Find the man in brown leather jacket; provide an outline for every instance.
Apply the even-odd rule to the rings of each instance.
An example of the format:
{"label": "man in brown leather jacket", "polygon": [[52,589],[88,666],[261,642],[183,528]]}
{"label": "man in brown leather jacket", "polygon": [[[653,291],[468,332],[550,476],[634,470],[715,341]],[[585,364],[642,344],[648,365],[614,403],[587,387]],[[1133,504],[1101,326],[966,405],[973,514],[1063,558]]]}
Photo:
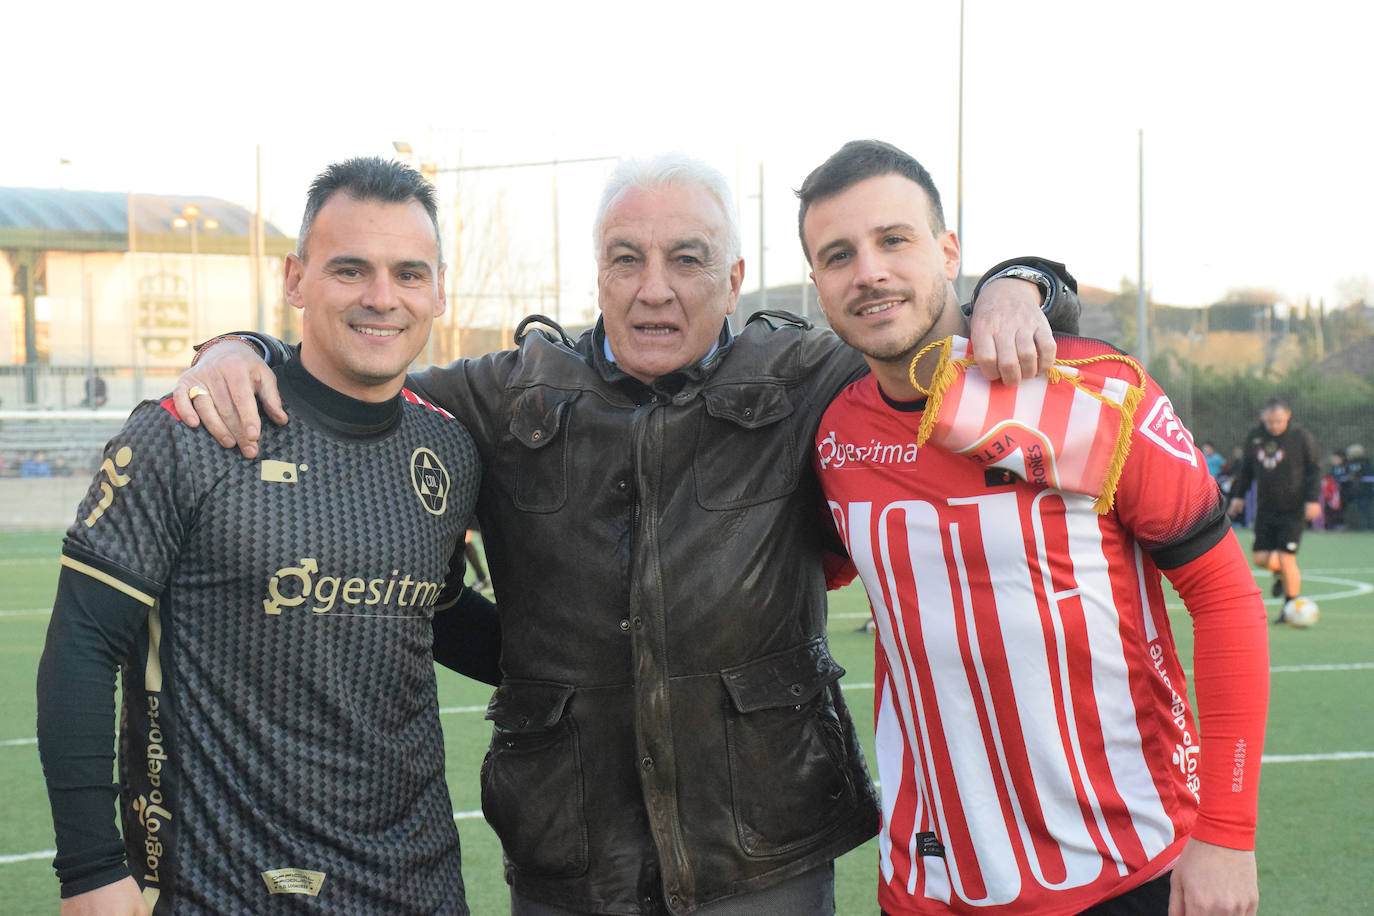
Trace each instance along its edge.
{"label": "man in brown leather jacket", "polygon": [[[833,914],[833,859],[875,835],[880,812],[826,643],[825,530],[809,452],[819,418],[832,396],[865,370],[861,358],[833,336],[791,316],[759,315],[736,337],[724,322],[736,305],[744,270],[730,190],[718,172],[691,159],[623,162],[605,190],[597,222],[600,322],[575,342],[560,333],[525,333],[516,348],[411,375],[408,386],[466,422],[485,464],[478,513],[502,619],[504,680],[489,705],[495,733],[482,773],[483,811],[503,842],[514,914]],[[181,416],[200,414],[210,432],[254,455],[257,416],[220,418],[258,393],[271,419],[284,422],[267,374],[243,346],[224,345],[182,377]],[[994,283],[979,313],[985,350],[998,345],[1008,378],[1048,365],[1054,346],[1035,306],[1042,296],[1034,284],[1008,278]],[[1035,262],[1055,303],[1049,314],[1077,321],[1077,299],[1045,262]],[[183,391],[194,383],[212,391],[192,408]]]}

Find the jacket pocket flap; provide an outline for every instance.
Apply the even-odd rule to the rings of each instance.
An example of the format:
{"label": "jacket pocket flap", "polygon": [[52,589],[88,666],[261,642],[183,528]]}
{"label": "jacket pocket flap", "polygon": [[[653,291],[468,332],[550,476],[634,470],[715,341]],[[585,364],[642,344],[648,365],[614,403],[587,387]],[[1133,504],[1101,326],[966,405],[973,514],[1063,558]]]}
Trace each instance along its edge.
{"label": "jacket pocket flap", "polygon": [[533,449],[541,448],[555,440],[565,419],[569,404],[577,394],[540,387],[533,387],[525,391],[514,400],[511,407],[511,418],[509,428],[512,435],[526,446]]}
{"label": "jacket pocket flap", "polygon": [[559,721],[574,690],[573,686],[550,682],[507,679],[495,692],[489,703],[485,718],[501,727],[515,732],[545,729],[551,727]]}
{"label": "jacket pocket flap", "polygon": [[779,385],[754,382],[746,385],[725,385],[704,389],[701,394],[708,414],[718,419],[728,421],[746,429],[764,427],[782,420],[793,412],[793,406],[783,387]]}
{"label": "jacket pocket flap", "polygon": [[823,689],[843,676],[845,671],[830,655],[824,641],[818,638],[804,645],[721,671],[722,681],[738,711],[742,713],[754,712],[762,709],[796,705],[811,700]]}

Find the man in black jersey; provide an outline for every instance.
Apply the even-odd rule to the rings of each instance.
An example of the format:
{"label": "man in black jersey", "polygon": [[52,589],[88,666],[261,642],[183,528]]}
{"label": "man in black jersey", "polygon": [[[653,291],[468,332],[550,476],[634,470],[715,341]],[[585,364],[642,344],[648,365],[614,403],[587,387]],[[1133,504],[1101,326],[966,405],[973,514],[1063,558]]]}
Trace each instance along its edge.
{"label": "man in black jersey", "polygon": [[[286,260],[286,296],[303,313],[299,356],[275,372],[277,385],[294,408],[292,424],[266,433],[259,461],[245,461],[179,423],[171,397],[141,404],[114,440],[65,540],[57,597],[38,677],[38,742],[54,816],[63,913],[267,913],[298,909],[303,902],[337,913],[466,913],[458,837],[448,796],[431,649],[434,619],[475,502],[480,476],[476,449],[466,427],[404,388],[405,373],[445,305],[434,191],[413,169],[378,159],[354,159],[329,167],[313,184],[296,252]],[[448,662],[494,683],[497,648],[490,605],[464,592],[448,635]],[[110,783],[115,669],[123,670],[117,806]]]}
{"label": "man in black jersey", "polygon": [[[1284,605],[1301,594],[1301,577],[1296,555],[1304,528],[1321,515],[1320,495],[1321,471],[1317,447],[1311,434],[1291,422],[1291,408],[1281,398],[1268,399],[1261,411],[1261,424],[1247,434],[1242,463],[1230,487],[1230,514],[1234,517],[1243,512],[1246,494],[1252,483],[1258,482],[1257,511],[1254,527],[1253,563],[1274,573],[1273,596],[1284,599]],[[1275,623],[1284,622],[1284,611],[1282,607]]]}

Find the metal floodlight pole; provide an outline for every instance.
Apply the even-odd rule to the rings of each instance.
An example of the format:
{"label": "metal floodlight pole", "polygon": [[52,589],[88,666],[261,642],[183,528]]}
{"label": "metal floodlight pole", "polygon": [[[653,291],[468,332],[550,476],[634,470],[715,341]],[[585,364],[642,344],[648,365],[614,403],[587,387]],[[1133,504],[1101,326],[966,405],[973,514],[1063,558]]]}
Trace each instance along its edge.
{"label": "metal floodlight pole", "polygon": [[199,327],[201,322],[200,293],[198,274],[198,207],[185,207],[182,212],[193,211],[189,222],[191,254],[191,301],[192,305],[191,326],[193,343],[199,339]]}
{"label": "metal floodlight pole", "polygon": [[199,339],[201,319],[200,295],[198,271],[198,236],[201,228],[211,231],[219,227],[218,220],[212,217],[202,217],[199,205],[189,203],[182,206],[179,216],[172,221],[173,228],[189,228],[190,234],[191,269],[191,305],[190,326],[192,339]]}
{"label": "metal floodlight pole", "polygon": [[964,53],[965,13],[964,0],[960,1],[959,38],[957,122],[956,179],[956,234],[960,247],[961,257],[958,275],[958,294],[961,298],[965,295],[964,270],[964,259],[962,255],[965,250],[964,241],[963,218],[964,201],[963,194],[964,88]]}
{"label": "metal floodlight pole", "polygon": [[253,293],[256,303],[256,329],[261,333],[266,333],[266,321],[263,278],[262,223],[262,213],[261,190],[262,186],[261,143],[255,146],[255,206],[250,233],[250,247],[252,263],[251,275],[253,284]]}
{"label": "metal floodlight pole", "polygon": [[91,271],[85,268],[85,254],[81,256],[82,270],[82,304],[85,323],[85,347],[87,360],[85,385],[87,406],[94,407],[96,370],[94,325],[95,321],[95,308],[93,296]]}
{"label": "metal floodlight pole", "polygon": [[37,367],[39,363],[36,310],[38,259],[38,253],[31,249],[19,251],[19,263],[22,269],[23,281],[21,291],[25,307],[24,316],[25,363],[24,370],[26,404],[36,405],[38,388],[37,379]]}
{"label": "metal floodlight pole", "polygon": [[450,282],[448,313],[452,351],[451,356],[454,360],[461,356],[463,343],[464,321],[459,313],[459,283],[463,260],[462,238],[463,222],[461,207],[462,195],[461,180],[455,177],[453,216],[454,223],[453,244],[453,261],[449,268]]}
{"label": "metal floodlight pole", "polygon": [[1137,342],[1138,358],[1142,367],[1148,371],[1149,354],[1148,349],[1148,299],[1146,289],[1145,264],[1144,179],[1143,138],[1143,128],[1138,133],[1138,262],[1137,317],[1138,327]]}
{"label": "metal floodlight pole", "polygon": [[764,258],[765,248],[765,212],[764,189],[764,165],[761,160],[759,167],[758,211],[759,229],[759,311],[768,310],[768,289],[765,278]]}
{"label": "metal floodlight pole", "polygon": [[552,207],[553,229],[553,270],[554,292],[554,320],[561,325],[560,243],[559,215],[558,170],[558,161],[554,160],[552,168]]}
{"label": "metal floodlight pole", "polygon": [[128,247],[129,315],[131,358],[134,371],[134,389],[136,398],[141,400],[143,379],[140,364],[140,330],[143,319],[140,308],[138,279],[136,263],[137,251],[137,231],[136,194],[130,190],[127,196],[126,208]]}

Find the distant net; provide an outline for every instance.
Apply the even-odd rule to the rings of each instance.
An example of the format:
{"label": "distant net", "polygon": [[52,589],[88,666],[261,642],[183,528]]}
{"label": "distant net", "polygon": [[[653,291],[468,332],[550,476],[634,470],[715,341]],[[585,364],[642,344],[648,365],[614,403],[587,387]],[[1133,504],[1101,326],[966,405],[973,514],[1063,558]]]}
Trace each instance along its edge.
{"label": "distant net", "polygon": [[104,445],[121,428],[128,414],[123,410],[72,409],[30,412],[0,409],[0,530],[53,530],[67,527],[75,516],[76,508],[99,466]]}

